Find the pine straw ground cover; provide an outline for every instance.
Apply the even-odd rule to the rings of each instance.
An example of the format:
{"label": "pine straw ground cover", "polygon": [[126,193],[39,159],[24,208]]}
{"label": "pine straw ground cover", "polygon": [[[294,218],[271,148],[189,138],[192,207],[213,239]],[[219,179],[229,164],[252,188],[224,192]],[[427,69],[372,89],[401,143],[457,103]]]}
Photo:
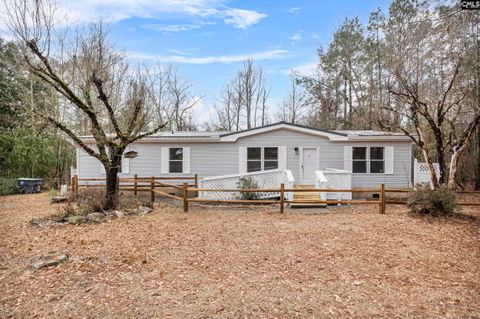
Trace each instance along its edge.
{"label": "pine straw ground cover", "polygon": [[[480,261],[479,222],[471,219],[430,219],[410,217],[402,206],[387,206],[387,215],[378,215],[376,206],[359,206],[331,209],[326,213],[269,213],[259,208],[245,212],[191,207],[191,213],[185,214],[177,207],[157,205],[155,211],[145,216],[135,216],[95,225],[65,225],[47,228],[36,227],[29,224],[30,219],[55,213],[47,194],[0,197],[0,252],[2,257],[0,272],[0,318],[216,318],[441,318],[478,318],[480,314]],[[56,267],[33,271],[28,264],[29,259],[52,250],[68,252],[70,260]],[[479,216],[475,209],[464,209],[468,213]]]}

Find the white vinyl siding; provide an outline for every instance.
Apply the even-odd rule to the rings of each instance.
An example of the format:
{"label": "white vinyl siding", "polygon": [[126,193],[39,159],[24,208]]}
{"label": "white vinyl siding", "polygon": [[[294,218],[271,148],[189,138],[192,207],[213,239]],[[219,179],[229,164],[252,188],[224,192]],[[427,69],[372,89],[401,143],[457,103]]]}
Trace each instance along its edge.
{"label": "white vinyl siding", "polygon": [[[128,158],[123,157],[123,154],[122,156],[121,166],[118,173],[121,174],[129,174],[130,170],[130,159]],[[99,160],[98,162],[100,166],[100,173],[104,175],[106,174],[105,168],[101,162]],[[128,146],[123,153],[126,153],[131,150],[130,149]],[[107,152],[108,154],[108,150],[107,148]]]}
{"label": "white vinyl siding", "polygon": [[[239,139],[235,142],[222,143],[210,142],[138,142],[133,144],[138,155],[136,158],[130,159],[129,173],[122,176],[127,177],[133,177],[136,173],[139,177],[160,176],[168,176],[168,156],[164,156],[166,163],[162,163],[162,152],[168,152],[168,147],[190,147],[190,175],[198,174],[199,178],[232,174],[246,171],[246,147],[279,146],[279,168],[283,169],[284,161],[285,168],[291,170],[296,182],[300,181],[300,154],[295,152],[295,148],[318,148],[318,169],[323,171],[327,168],[344,169],[351,171],[351,156],[345,156],[345,145],[349,150],[354,146],[385,146],[385,174],[352,174],[352,188],[375,188],[384,183],[387,187],[394,188],[411,187],[412,179],[411,173],[412,155],[411,143],[407,141],[403,142],[368,141],[332,142],[325,138],[285,129],[280,129],[274,131],[255,135]],[[81,149],[77,149],[78,155],[77,167],[79,168],[78,175],[82,178],[100,178],[106,176],[100,174],[99,161],[90,156]],[[281,154],[285,148],[285,159]],[[388,153],[391,146],[392,153]],[[393,172],[388,174],[390,168]]]}

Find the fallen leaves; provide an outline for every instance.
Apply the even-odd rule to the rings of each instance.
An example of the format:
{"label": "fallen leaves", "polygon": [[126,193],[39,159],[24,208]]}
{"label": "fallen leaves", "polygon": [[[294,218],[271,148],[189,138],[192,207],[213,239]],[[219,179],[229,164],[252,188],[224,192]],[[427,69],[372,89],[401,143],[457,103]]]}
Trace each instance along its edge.
{"label": "fallen leaves", "polygon": [[[24,317],[191,318],[219,317],[224,318],[252,317],[273,318],[333,317],[337,318],[366,317],[432,317],[473,318],[480,313],[479,238],[479,223],[473,220],[430,220],[408,216],[402,206],[387,206],[387,215],[378,215],[376,206],[342,207],[325,210],[295,210],[283,215],[274,213],[278,208],[245,209],[224,207],[191,206],[191,213],[185,214],[178,208],[162,204],[157,205],[152,213],[144,216],[128,216],[107,223],[43,228],[30,226],[29,220],[54,214],[55,208],[45,194],[0,197],[0,232],[7,235],[0,238],[0,252],[3,258],[0,268],[0,317]],[[33,272],[28,266],[28,259],[52,250],[68,252],[70,259],[67,263]],[[479,216],[473,209],[467,208],[466,212]]]}

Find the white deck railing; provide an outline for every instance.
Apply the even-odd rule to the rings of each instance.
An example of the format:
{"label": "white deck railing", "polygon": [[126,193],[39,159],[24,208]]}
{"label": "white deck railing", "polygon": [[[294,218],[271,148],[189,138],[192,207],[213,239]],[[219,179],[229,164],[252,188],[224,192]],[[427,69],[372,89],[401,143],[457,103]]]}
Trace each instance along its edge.
{"label": "white deck railing", "polygon": [[[323,173],[328,182],[327,183],[327,187],[331,189],[351,189],[352,181],[352,175],[350,171],[330,168],[326,168]],[[326,198],[330,200],[352,200],[352,192],[330,192],[326,194]]]}
{"label": "white deck railing", "polygon": [[[214,199],[233,200],[241,198],[241,192],[222,192],[221,189],[237,189],[240,178],[245,177],[250,177],[258,184],[258,188],[263,189],[279,189],[281,184],[284,183],[286,189],[290,189],[294,188],[295,182],[294,176],[290,170],[272,170],[239,174],[235,174],[209,177],[199,180],[199,189],[214,189],[219,191],[199,191],[199,198]],[[351,189],[351,172],[344,170],[327,168],[325,171],[315,171],[315,188],[320,190],[323,189]],[[319,192],[319,199],[324,200],[352,200],[352,192]],[[266,192],[258,194],[260,199],[280,197],[279,192]],[[285,196],[287,200],[293,200],[293,192],[286,192]]]}
{"label": "white deck railing", "polygon": [[[290,171],[292,170],[285,170],[285,188],[288,189],[292,189],[294,188],[295,180],[292,172]],[[293,192],[286,192],[286,194],[285,196],[288,201],[293,200]]]}
{"label": "white deck railing", "polygon": [[[328,181],[323,172],[321,171],[315,171],[315,188],[318,189],[326,189],[328,185]],[[326,192],[320,192],[320,200],[326,200]]]}
{"label": "white deck railing", "polygon": [[[237,189],[240,178],[245,177],[251,177],[258,185],[258,189],[279,189],[281,184],[290,185],[287,183],[292,183],[293,188],[293,181],[291,181],[293,175],[288,171],[278,169],[272,170],[238,174],[225,175],[212,177],[207,177],[199,181],[199,189]],[[209,199],[239,199],[241,196],[240,192],[220,192],[222,191],[215,192],[213,191],[205,192],[199,191],[199,197]],[[263,193],[258,193],[260,199],[279,197],[279,192],[267,192]]]}

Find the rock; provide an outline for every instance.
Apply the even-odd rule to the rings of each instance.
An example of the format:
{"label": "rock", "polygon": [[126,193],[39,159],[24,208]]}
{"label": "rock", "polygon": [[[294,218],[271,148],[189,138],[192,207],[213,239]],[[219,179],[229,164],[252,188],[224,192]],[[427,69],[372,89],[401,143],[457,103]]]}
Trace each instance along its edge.
{"label": "rock", "polygon": [[30,221],[31,225],[41,227],[46,227],[54,225],[58,223],[56,220],[46,219],[37,219],[35,218]]}
{"label": "rock", "polygon": [[78,225],[79,224],[85,223],[87,220],[85,216],[75,215],[77,216],[71,216],[67,218],[67,223],[72,224]]}
{"label": "rock", "polygon": [[34,270],[38,270],[45,267],[58,265],[68,260],[68,255],[64,253],[58,252],[50,252],[46,254],[38,257],[37,257],[32,260],[31,265]]}
{"label": "rock", "polygon": [[101,213],[95,212],[96,213],[91,213],[86,216],[87,221],[95,223],[100,223],[104,221],[106,217],[105,215]]}
{"label": "rock", "polygon": [[67,197],[66,199],[66,196],[56,196],[51,198],[51,202],[54,203],[62,202],[66,201]]}
{"label": "rock", "polygon": [[118,217],[116,218],[121,218],[125,216],[125,213],[121,211],[116,210],[112,212],[113,216]]}
{"label": "rock", "polygon": [[136,210],[138,210],[138,214],[144,215],[150,213],[152,210],[153,209],[145,206],[141,206]]}

